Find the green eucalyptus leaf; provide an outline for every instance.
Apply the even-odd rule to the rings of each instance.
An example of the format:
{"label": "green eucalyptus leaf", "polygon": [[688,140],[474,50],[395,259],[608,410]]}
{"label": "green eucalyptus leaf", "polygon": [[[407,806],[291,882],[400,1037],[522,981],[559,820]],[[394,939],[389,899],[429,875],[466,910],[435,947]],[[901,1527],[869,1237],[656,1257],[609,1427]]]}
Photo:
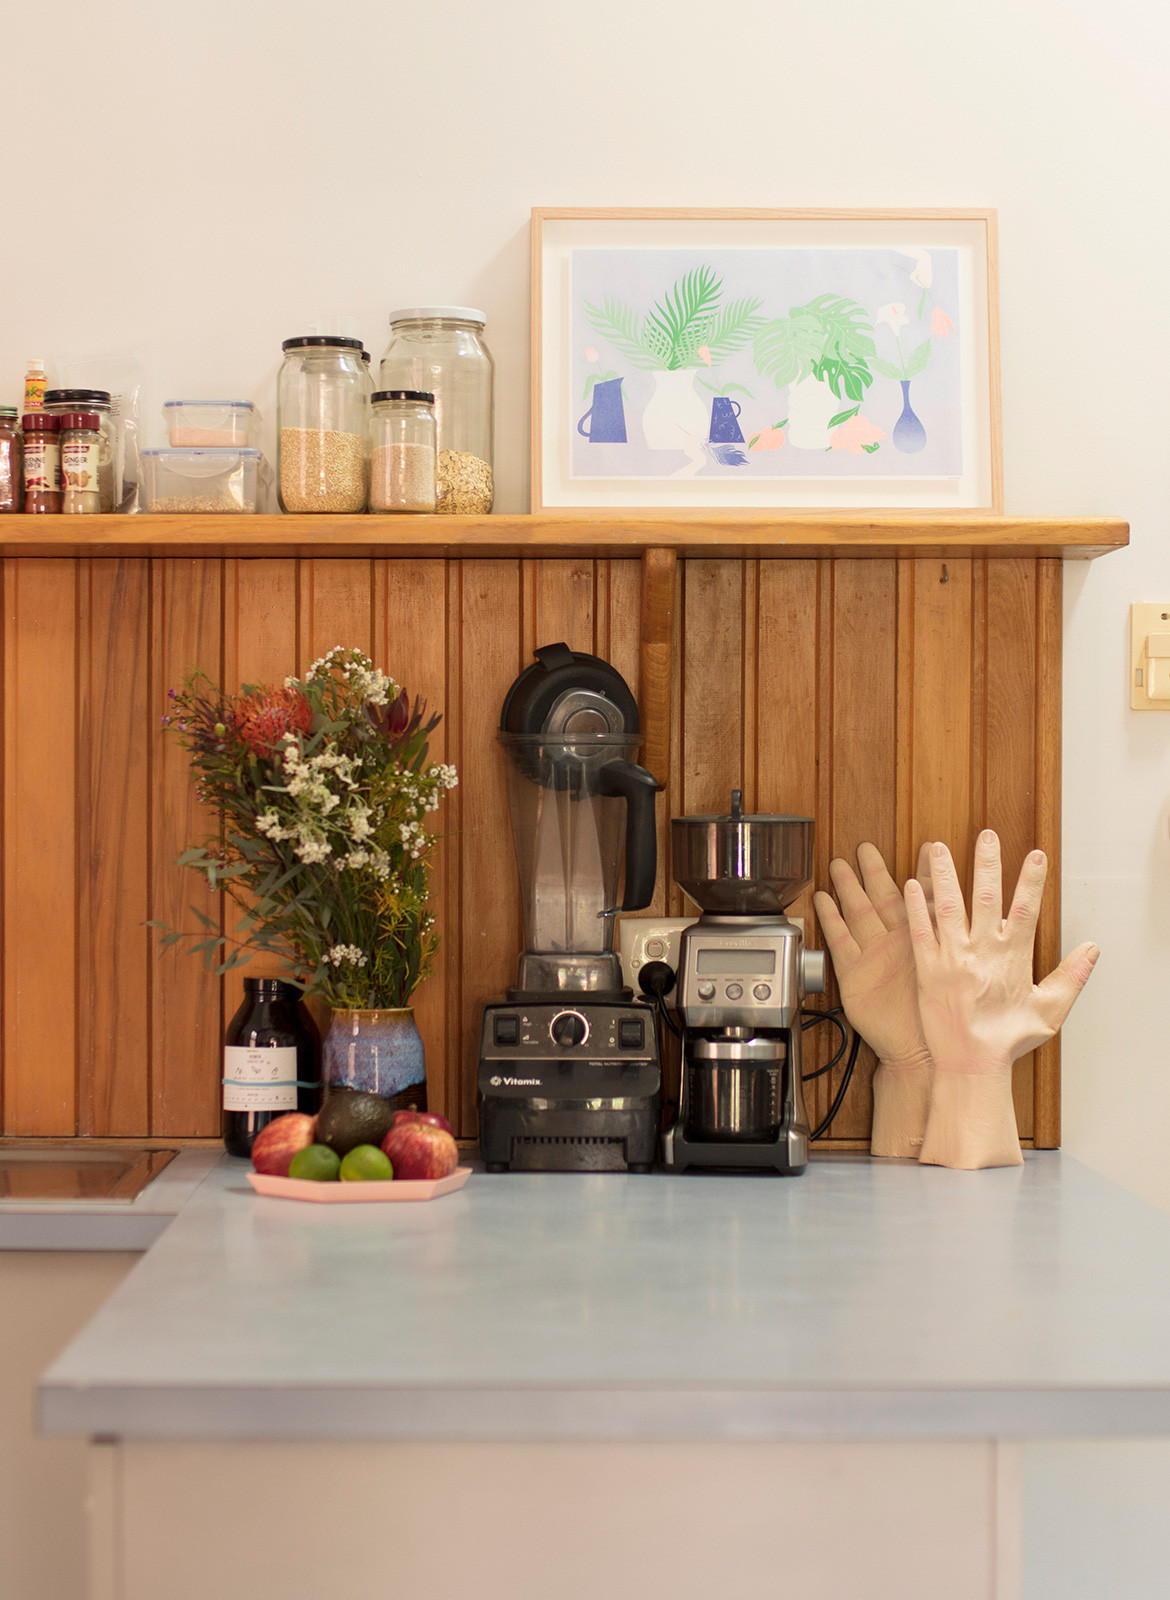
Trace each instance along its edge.
{"label": "green eucalyptus leaf", "polygon": [[872,357],[870,363],[881,376],[900,381],[903,375],[899,368],[879,357]]}
{"label": "green eucalyptus leaf", "polygon": [[932,347],[930,339],[928,338],[917,347],[910,357],[905,370],[905,377],[909,379],[919,375],[926,367],[930,359]]}
{"label": "green eucalyptus leaf", "polygon": [[858,414],[861,405],[854,405],[852,408],[839,412],[832,418],[828,424],[829,429],[835,428]]}

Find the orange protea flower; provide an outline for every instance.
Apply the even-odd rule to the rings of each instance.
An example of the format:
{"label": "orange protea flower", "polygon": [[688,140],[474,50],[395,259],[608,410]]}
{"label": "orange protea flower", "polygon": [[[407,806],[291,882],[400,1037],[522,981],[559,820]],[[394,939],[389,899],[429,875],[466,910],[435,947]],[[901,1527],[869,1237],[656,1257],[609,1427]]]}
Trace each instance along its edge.
{"label": "orange protea flower", "polygon": [[269,756],[286,733],[307,734],[310,730],[312,714],[308,701],[300,691],[290,688],[276,689],[262,688],[240,697],[235,714],[235,731],[256,756]]}

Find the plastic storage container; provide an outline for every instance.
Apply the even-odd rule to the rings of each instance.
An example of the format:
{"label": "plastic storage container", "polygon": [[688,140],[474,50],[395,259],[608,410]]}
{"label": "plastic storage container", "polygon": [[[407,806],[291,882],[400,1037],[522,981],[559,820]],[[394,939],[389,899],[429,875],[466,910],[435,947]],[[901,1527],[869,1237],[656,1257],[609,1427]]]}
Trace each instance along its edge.
{"label": "plastic storage container", "polygon": [[362,344],[358,339],[329,335],[306,335],[283,341],[284,360],[278,379],[278,472],[280,505],[286,513],[353,513],[365,510],[368,491],[368,442],[371,386],[361,359]]}
{"label": "plastic storage container", "polygon": [[266,510],[269,472],[258,449],[213,447],[181,449],[171,448],[148,449],[141,452],[144,511],[158,513],[254,513]]}
{"label": "plastic storage container", "polygon": [[260,416],[254,404],[248,401],[232,401],[172,400],[164,403],[163,411],[168,429],[169,443],[172,448],[204,448],[213,447],[256,448],[259,443]]}
{"label": "plastic storage container", "polygon": [[433,394],[427,391],[397,390],[376,392],[372,398],[370,508],[374,512],[428,513],[436,510],[436,433]]}
{"label": "plastic storage container", "polygon": [[482,336],[485,313],[464,306],[413,307],[390,314],[390,340],[382,359],[380,390],[411,389],[435,393],[438,460],[438,512],[484,515],[491,510],[493,494],[493,361]]}
{"label": "plastic storage container", "polygon": [[23,434],[17,408],[5,406],[0,408],[0,513],[20,513],[23,508],[22,476],[23,472]]}
{"label": "plastic storage container", "polygon": [[99,459],[99,480],[100,512],[109,513],[117,509],[116,463],[118,454],[117,424],[113,416],[110,391],[94,389],[47,389],[44,398],[44,410],[59,417],[69,413],[96,413],[99,417],[100,444]]}

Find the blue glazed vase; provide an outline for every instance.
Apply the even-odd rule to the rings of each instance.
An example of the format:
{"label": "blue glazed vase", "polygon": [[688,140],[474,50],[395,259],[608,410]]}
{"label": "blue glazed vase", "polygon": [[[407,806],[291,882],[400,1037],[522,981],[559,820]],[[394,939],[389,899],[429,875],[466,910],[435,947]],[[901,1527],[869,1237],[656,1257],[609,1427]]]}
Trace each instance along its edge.
{"label": "blue glazed vase", "polygon": [[892,440],[893,446],[902,453],[918,453],[925,447],[927,440],[926,430],[920,420],[911,408],[909,396],[910,380],[900,380],[903,396],[903,409],[893,429]]}
{"label": "blue glazed vase", "polygon": [[739,403],[729,397],[717,396],[713,398],[709,442],[713,444],[741,444],[745,442],[738,420],[741,409]]}
{"label": "blue glazed vase", "polygon": [[335,1010],[323,1046],[323,1072],[327,1091],[333,1088],[349,1088],[376,1094],[392,1103],[396,1109],[427,1110],[424,1045],[411,1007],[396,1009]]}

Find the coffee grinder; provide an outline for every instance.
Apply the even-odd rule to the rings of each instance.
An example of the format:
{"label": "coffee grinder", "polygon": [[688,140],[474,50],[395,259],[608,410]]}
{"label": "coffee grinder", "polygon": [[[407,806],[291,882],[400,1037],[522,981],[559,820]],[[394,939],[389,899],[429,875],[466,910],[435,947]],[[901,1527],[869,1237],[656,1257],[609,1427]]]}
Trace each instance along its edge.
{"label": "coffee grinder", "polygon": [[[646,1171],[655,1160],[660,1128],[661,1084],[654,1011],[624,987],[614,940],[616,912],[645,908],[652,898],[656,872],[655,778],[634,761],[640,743],[637,705],[623,677],[607,662],[559,643],[536,650],[536,662],[514,682],[504,702],[498,738],[504,752],[513,837],[520,880],[525,942],[516,985],[502,1002],[485,1007],[478,1072],[480,1148],[489,1171]],[[624,858],[624,894],[617,899]]]}
{"label": "coffee grinder", "polygon": [[684,1031],[679,1114],[663,1138],[666,1168],[770,1169],[783,1174],[798,1174],[807,1165],[810,1133],[802,1087],[800,1007],[803,994],[824,990],[824,954],[804,949],[801,930],[784,913],[812,880],[814,822],[805,816],[743,815],[741,791],[735,790],[729,815],[693,815],[672,820],[672,849],[675,880],[704,915],[682,933],[676,1000]]}

